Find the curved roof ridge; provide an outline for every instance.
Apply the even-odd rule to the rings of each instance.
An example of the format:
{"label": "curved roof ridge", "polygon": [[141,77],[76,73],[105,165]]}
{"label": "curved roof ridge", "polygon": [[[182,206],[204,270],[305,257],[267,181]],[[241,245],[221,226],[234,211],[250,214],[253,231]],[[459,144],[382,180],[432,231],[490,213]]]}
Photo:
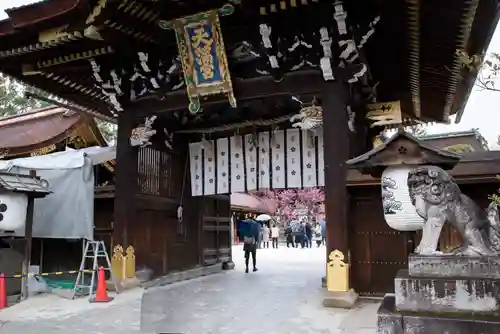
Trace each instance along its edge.
{"label": "curved roof ridge", "polygon": [[57,0],[57,7],[56,5],[56,1],[50,0],[44,0],[33,3],[8,9],[4,9],[11,21],[14,28],[18,28],[33,24],[65,14],[76,8],[81,4],[82,0]]}
{"label": "curved roof ridge", "polygon": [[0,126],[2,126],[14,123],[23,122],[23,121],[36,119],[50,116],[58,113],[63,114],[70,110],[63,108],[55,106],[48,106],[50,107],[41,108],[27,111],[27,112],[17,114],[0,118]]}

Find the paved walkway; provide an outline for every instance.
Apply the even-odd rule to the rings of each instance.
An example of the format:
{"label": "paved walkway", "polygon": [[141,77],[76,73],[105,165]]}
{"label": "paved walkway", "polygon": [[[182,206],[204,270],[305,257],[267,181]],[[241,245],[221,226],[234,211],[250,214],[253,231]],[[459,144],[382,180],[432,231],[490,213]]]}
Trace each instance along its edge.
{"label": "paved walkway", "polygon": [[[233,251],[236,270],[149,290],[152,302],[159,305],[144,315],[143,329],[150,333],[160,330],[165,333],[206,334],[252,333],[285,334],[327,333],[336,334],[362,334],[375,333],[377,302],[360,302],[359,306],[352,310],[326,309],[321,306],[322,292],[320,288],[325,252],[324,248],[316,249],[263,249],[258,251],[258,273],[243,274],[243,253],[241,247],[236,246]],[[140,334],[140,317],[142,289],[136,289],[118,295],[114,301],[106,304],[91,304],[85,299],[71,301],[52,295],[37,296],[0,312],[0,334],[60,334],[64,333],[109,334]]]}

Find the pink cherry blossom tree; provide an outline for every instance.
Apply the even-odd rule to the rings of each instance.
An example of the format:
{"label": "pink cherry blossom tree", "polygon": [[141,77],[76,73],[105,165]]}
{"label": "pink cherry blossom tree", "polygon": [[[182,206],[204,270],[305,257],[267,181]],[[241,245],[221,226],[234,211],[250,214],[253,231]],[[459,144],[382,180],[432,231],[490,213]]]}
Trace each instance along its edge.
{"label": "pink cherry blossom tree", "polygon": [[296,202],[300,203],[307,211],[309,216],[313,216],[316,217],[320,212],[321,205],[324,203],[325,197],[324,190],[321,188],[308,188],[302,189],[297,190],[297,197]]}
{"label": "pink cherry blossom tree", "polygon": [[251,192],[252,194],[261,198],[275,200],[278,204],[278,217],[282,220],[289,220],[297,218],[297,211],[303,211],[299,209],[305,209],[309,216],[316,216],[321,213],[324,200],[324,192],[322,188],[308,188],[306,189],[261,189]]}

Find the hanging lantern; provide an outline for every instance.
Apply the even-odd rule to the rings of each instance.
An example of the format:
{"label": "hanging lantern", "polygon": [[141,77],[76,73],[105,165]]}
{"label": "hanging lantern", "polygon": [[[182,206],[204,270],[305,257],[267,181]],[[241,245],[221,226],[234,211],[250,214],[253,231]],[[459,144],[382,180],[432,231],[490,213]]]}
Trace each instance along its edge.
{"label": "hanging lantern", "polygon": [[417,213],[415,208],[411,201],[407,183],[409,171],[415,167],[402,165],[403,166],[389,167],[384,170],[381,180],[382,194],[382,201],[385,219],[388,225],[392,228],[399,231],[416,231],[422,229],[424,221]]}
{"label": "hanging lantern", "polygon": [[6,194],[0,194],[0,231],[15,231],[20,229],[25,226],[27,207],[28,200],[26,194],[16,193],[10,193]]}

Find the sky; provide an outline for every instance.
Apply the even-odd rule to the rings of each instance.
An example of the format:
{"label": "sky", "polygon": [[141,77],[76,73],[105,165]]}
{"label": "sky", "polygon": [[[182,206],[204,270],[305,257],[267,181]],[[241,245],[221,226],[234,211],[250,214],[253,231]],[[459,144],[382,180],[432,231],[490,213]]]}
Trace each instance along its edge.
{"label": "sky", "polygon": [[[500,149],[500,145],[497,144],[497,138],[500,134],[500,128],[497,121],[500,121],[500,115],[496,116],[495,107],[500,105],[500,93],[481,90],[475,87],[472,92],[466,106],[464,114],[459,124],[454,124],[454,117],[451,118],[452,124],[439,124],[431,125],[427,128],[428,133],[443,133],[453,131],[462,131],[474,128],[478,128],[480,132],[486,139],[492,149]],[[31,3],[38,2],[31,0],[0,0],[0,19],[7,17],[3,10],[7,8],[16,7]],[[488,52],[496,52],[500,53],[500,25],[498,25],[489,47]]]}

